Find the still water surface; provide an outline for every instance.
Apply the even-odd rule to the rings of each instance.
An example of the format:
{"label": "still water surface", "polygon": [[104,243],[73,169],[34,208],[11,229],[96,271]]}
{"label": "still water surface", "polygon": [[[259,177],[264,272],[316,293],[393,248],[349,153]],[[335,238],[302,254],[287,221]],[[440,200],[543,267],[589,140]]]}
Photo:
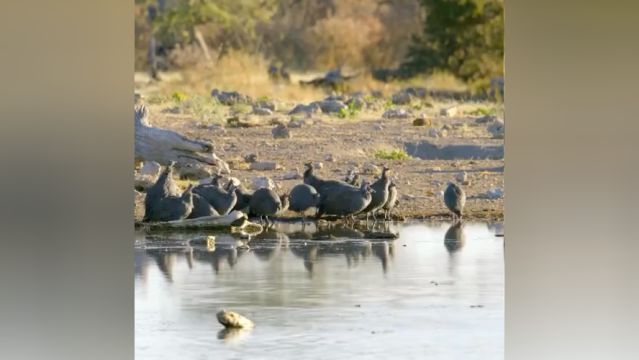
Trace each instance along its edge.
{"label": "still water surface", "polygon": [[[466,223],[460,228],[447,223],[411,223],[391,226],[390,230],[400,234],[397,240],[366,240],[358,230],[338,228],[318,234],[314,227],[308,225],[302,233],[300,225],[276,224],[276,228],[250,240],[250,249],[238,249],[238,240],[229,234],[217,234],[215,249],[200,245],[189,246],[187,241],[200,234],[137,235],[135,246],[135,325],[136,359],[465,359],[503,359],[504,325],[504,273],[503,238],[494,235],[503,232],[500,224]],[[224,332],[215,315],[222,308],[232,309],[252,319],[257,326],[251,331]]]}

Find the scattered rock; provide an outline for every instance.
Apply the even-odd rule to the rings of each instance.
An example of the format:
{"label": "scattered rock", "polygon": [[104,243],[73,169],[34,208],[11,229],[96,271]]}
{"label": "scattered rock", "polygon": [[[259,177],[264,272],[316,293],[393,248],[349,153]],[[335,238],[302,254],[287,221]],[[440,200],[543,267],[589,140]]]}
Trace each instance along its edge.
{"label": "scattered rock", "polygon": [[321,108],[322,113],[338,113],[343,110],[348,108],[348,106],[343,102],[339,100],[325,100],[323,101],[314,102]]}
{"label": "scattered rock", "polygon": [[314,169],[322,169],[323,167],[323,163],[321,162],[314,162],[312,165]]}
{"label": "scattered rock", "polygon": [[324,158],[325,161],[330,162],[334,162],[336,161],[334,156],[331,154],[327,154]]}
{"label": "scattered rock", "polygon": [[428,131],[428,135],[429,137],[438,138],[442,136],[441,131],[437,129],[433,128],[430,128]]}
{"label": "scattered rock", "polygon": [[295,169],[284,174],[282,178],[285,180],[291,180],[302,179],[302,175],[299,172],[299,170]]}
{"label": "scattered rock", "polygon": [[422,99],[426,97],[427,93],[427,92],[426,88],[422,87],[407,87],[402,90],[402,92],[404,92],[414,97],[416,97]]}
{"label": "scattered rock", "polygon": [[445,124],[442,126],[442,130],[452,130],[452,128],[449,124]]}
{"label": "scattered rock", "polygon": [[448,117],[453,117],[457,115],[458,111],[458,110],[457,106],[454,106],[446,108],[440,110],[440,115]]}
{"label": "scattered rock", "polygon": [[236,186],[238,187],[242,185],[241,180],[235,177],[229,177],[228,182],[228,183],[232,183]]}
{"label": "scattered rock", "polygon": [[474,197],[476,198],[483,199],[498,199],[503,197],[504,193],[503,188],[493,188],[483,193],[478,194]]}
{"label": "scattered rock", "polygon": [[229,328],[250,328],[254,327],[254,323],[247,318],[237,313],[232,311],[228,311],[223,309],[216,314],[218,320],[224,327]]}
{"label": "scattered rock", "polygon": [[267,108],[254,108],[253,110],[253,114],[260,116],[269,116],[273,115],[273,111]]}
{"label": "scattered rock", "polygon": [[217,89],[212,89],[211,96],[217,99],[221,104],[228,105],[233,105],[239,103],[250,103],[251,101],[250,97],[241,94],[235,91],[229,92],[221,91]]}
{"label": "scattered rock", "polygon": [[313,114],[318,114],[322,112],[322,111],[319,105],[315,102],[308,105],[300,104],[296,105],[288,114],[290,115],[299,114],[305,114],[309,116]]}
{"label": "scattered rock", "polygon": [[256,162],[258,158],[257,154],[253,153],[251,153],[244,156],[244,161],[248,163],[252,163]]}
{"label": "scattered rock", "polygon": [[150,176],[138,174],[135,174],[134,181],[134,186],[136,190],[141,191],[146,191],[146,189],[154,184],[157,179]]}
{"label": "scattered rock", "polygon": [[367,162],[363,164],[362,168],[362,172],[363,174],[372,175],[377,175],[381,173],[381,170],[375,165],[369,162]]}
{"label": "scattered rock", "polygon": [[291,136],[290,132],[286,126],[282,124],[279,124],[272,129],[272,134],[274,138],[291,138]]}
{"label": "scattered rock", "polygon": [[378,124],[380,123],[373,125],[373,129],[377,131],[380,131],[384,129],[385,128],[381,125],[383,124]]}
{"label": "scattered rock", "polygon": [[181,108],[178,106],[175,106],[173,107],[164,108],[161,112],[163,113],[176,114],[181,114],[182,112]]}
{"label": "scattered rock", "polygon": [[301,128],[301,127],[306,125],[306,121],[303,119],[299,119],[301,118],[295,119],[296,118],[289,120],[288,127],[291,128]]}
{"label": "scattered rock", "polygon": [[178,174],[181,179],[186,179],[197,180],[209,177],[211,177],[213,172],[209,166],[201,164],[187,164],[183,166],[176,165],[176,169]]}
{"label": "scattered rock", "polygon": [[489,125],[487,129],[495,139],[503,139],[504,137],[505,130],[504,125],[504,123],[502,119],[496,119],[494,122]]}
{"label": "scattered rock", "polygon": [[262,171],[275,170],[278,168],[278,164],[276,162],[272,161],[261,161],[259,162],[255,162],[251,163],[250,168],[252,170]]}
{"label": "scattered rock", "polygon": [[398,105],[404,105],[409,104],[413,101],[413,96],[407,92],[406,92],[402,90],[394,94],[393,95],[391,99],[393,104]]}
{"label": "scattered rock", "polygon": [[255,122],[250,122],[245,120],[241,120],[238,116],[233,116],[229,118],[227,118],[227,125],[232,128],[246,128],[255,127],[259,126],[259,123]]}
{"label": "scattered rock", "polygon": [[262,176],[260,177],[256,177],[252,179],[251,185],[254,190],[256,190],[262,188],[272,189],[276,188],[274,183],[271,179],[267,177]]}
{"label": "scattered rock", "polygon": [[427,126],[432,126],[432,122],[430,119],[422,118],[424,117],[420,117],[415,119],[414,119],[412,124],[414,125],[412,126],[424,126],[429,125]]}
{"label": "scattered rock", "polygon": [[459,183],[463,183],[467,181],[467,173],[465,172],[459,172],[455,177],[455,178]]}
{"label": "scattered rock", "polygon": [[350,99],[344,103],[349,107],[351,107],[357,109],[361,109],[365,107],[366,106],[366,102],[360,97],[354,97]]}
{"label": "scattered rock", "polygon": [[489,123],[493,122],[497,120],[497,117],[490,115],[486,115],[475,119],[475,123],[480,124]]}
{"label": "scattered rock", "polygon": [[404,119],[409,117],[410,113],[405,109],[399,108],[401,109],[390,109],[383,113],[382,117],[386,119]]}
{"label": "scattered rock", "polygon": [[258,100],[253,103],[254,108],[260,108],[267,109],[273,112],[277,111],[276,110],[276,106],[275,102],[268,100]]}
{"label": "scattered rock", "polygon": [[150,176],[155,181],[160,174],[161,170],[161,165],[158,163],[154,161],[145,161],[146,162],[143,162],[141,168],[140,166],[139,174],[143,176]]}

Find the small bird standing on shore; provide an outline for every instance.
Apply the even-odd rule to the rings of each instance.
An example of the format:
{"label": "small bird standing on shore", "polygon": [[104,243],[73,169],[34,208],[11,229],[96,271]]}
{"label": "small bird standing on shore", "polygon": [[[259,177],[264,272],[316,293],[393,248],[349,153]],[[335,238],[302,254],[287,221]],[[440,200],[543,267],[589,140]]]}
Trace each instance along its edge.
{"label": "small bird standing on shore", "polygon": [[444,193],[444,202],[446,206],[453,214],[453,220],[461,219],[463,210],[466,200],[466,195],[463,189],[455,183],[449,182],[447,187]]}

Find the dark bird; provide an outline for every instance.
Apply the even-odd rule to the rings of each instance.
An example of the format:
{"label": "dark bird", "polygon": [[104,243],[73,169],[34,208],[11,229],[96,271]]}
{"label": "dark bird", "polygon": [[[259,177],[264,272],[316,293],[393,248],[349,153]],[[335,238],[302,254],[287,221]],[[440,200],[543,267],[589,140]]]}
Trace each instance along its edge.
{"label": "dark bird", "polygon": [[269,216],[273,216],[284,210],[284,204],[282,204],[282,200],[273,190],[265,188],[260,188],[253,193],[249,202],[249,213],[254,216],[258,216],[261,223],[265,217],[267,224],[269,223]]}
{"label": "dark bird", "polygon": [[237,196],[235,192],[236,184],[231,183],[226,190],[216,185],[209,184],[205,185],[199,185],[194,188],[193,192],[199,195],[208,201],[211,206],[221,215],[226,215],[231,211],[232,211],[237,201]]}
{"label": "dark bird", "polygon": [[388,195],[388,199],[382,208],[382,209],[384,213],[384,218],[386,219],[390,219],[392,210],[397,206],[398,202],[398,193],[396,184],[393,182],[391,182],[388,189],[389,193]]}
{"label": "dark bird", "polygon": [[466,200],[466,195],[464,191],[461,187],[456,184],[449,182],[447,187],[444,193],[444,202],[446,206],[453,214],[453,219],[457,218],[461,219],[463,210]]}
{"label": "dark bird", "polygon": [[374,219],[376,219],[375,212],[383,207],[386,203],[388,201],[389,195],[390,178],[388,175],[389,168],[383,166],[382,176],[370,186],[374,191],[372,198],[370,202],[366,208],[361,212],[366,214],[367,219],[368,221],[369,214],[373,214]]}
{"label": "dark bird", "polygon": [[147,189],[145,199],[145,216],[143,221],[148,221],[148,218],[153,217],[152,211],[161,200],[170,196],[178,196],[180,193],[179,189],[173,178],[173,173],[175,162],[170,162],[165,168],[158,178],[154,185],[153,185]]}
{"label": "dark bird", "polygon": [[374,190],[370,187],[368,183],[364,182],[360,188],[357,188],[349,185],[345,187],[339,187],[331,189],[324,195],[320,194],[321,201],[316,216],[319,219],[323,215],[335,215],[344,217],[348,216],[352,216],[359,213],[366,208],[371,201]]}
{"label": "dark bird", "polygon": [[310,185],[304,184],[298,184],[291,189],[289,196],[290,201],[289,210],[300,213],[303,217],[304,212],[311,208],[316,208],[319,204],[320,200],[320,196],[316,189]]}
{"label": "dark bird", "polygon": [[160,200],[153,208],[151,218],[147,221],[168,221],[181,220],[187,218],[190,214],[193,208],[193,192],[192,194],[193,185],[191,184],[180,197],[173,196],[169,196]]}
{"label": "dark bird", "polygon": [[193,194],[193,208],[188,218],[190,219],[203,217],[210,216],[219,216],[219,214],[210,204],[206,199],[197,194]]}
{"label": "dark bird", "polygon": [[[252,196],[252,194],[246,190],[240,185],[234,189],[237,199],[235,205],[232,210],[235,210],[244,212],[248,212],[249,203]],[[229,182],[226,187],[227,191],[233,182]]]}

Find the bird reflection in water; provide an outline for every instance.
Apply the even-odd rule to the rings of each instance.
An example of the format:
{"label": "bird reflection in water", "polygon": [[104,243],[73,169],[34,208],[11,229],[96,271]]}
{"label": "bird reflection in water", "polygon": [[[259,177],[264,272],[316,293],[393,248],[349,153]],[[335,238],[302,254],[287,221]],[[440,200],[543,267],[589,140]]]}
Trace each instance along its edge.
{"label": "bird reflection in water", "polygon": [[451,225],[445,234],[444,239],[444,244],[448,252],[452,254],[460,250],[464,245],[465,241],[465,237],[463,231],[463,224],[460,220]]}
{"label": "bird reflection in water", "polygon": [[253,237],[251,241],[251,250],[259,260],[268,261],[272,259],[279,251],[288,247],[289,238],[284,232],[279,232],[274,228],[270,228]]}

